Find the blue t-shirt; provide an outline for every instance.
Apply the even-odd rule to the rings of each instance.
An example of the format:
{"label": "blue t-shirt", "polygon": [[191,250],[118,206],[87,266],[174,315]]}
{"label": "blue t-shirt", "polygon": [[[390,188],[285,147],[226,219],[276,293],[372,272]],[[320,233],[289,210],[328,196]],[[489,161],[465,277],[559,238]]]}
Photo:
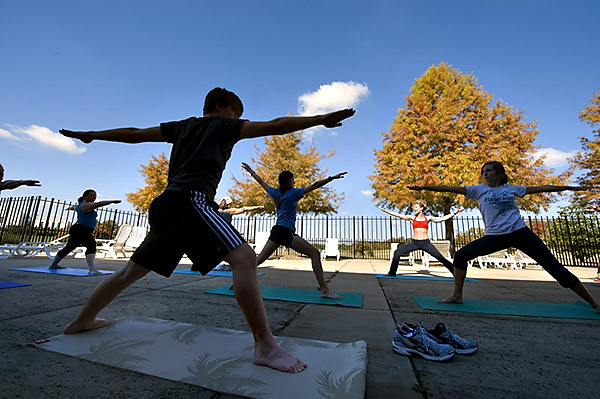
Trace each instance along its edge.
{"label": "blue t-shirt", "polygon": [[280,190],[269,186],[266,190],[273,200],[277,211],[277,220],[276,225],[284,226],[289,228],[293,231],[295,231],[295,225],[298,200],[302,198],[305,192],[304,188],[293,188],[288,190],[283,194],[281,194]]}
{"label": "blue t-shirt", "polygon": [[76,224],[80,224],[94,229],[96,225],[97,213],[96,209],[89,212],[85,212],[81,210],[81,205],[85,204],[85,200],[76,206],[77,218]]}
{"label": "blue t-shirt", "polygon": [[522,198],[526,193],[526,186],[516,186],[505,184],[498,187],[491,187],[484,184],[474,186],[466,186],[466,198],[478,200],[478,207],[482,215],[485,226],[486,234],[493,235],[507,234],[513,232],[526,226],[526,225],[520,214],[515,201],[515,196]]}

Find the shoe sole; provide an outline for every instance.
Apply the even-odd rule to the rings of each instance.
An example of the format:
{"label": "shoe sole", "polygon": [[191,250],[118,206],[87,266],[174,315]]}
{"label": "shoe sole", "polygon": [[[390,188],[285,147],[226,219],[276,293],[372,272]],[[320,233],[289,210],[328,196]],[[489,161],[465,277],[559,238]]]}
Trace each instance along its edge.
{"label": "shoe sole", "polygon": [[466,355],[475,353],[478,349],[478,348],[461,349],[457,349],[455,346],[454,349],[456,354]]}
{"label": "shoe sole", "polygon": [[432,361],[442,362],[451,359],[454,355],[454,353],[441,357],[428,355],[412,349],[404,347],[398,347],[393,341],[392,343],[393,349],[396,353],[407,356],[417,355],[424,359]]}

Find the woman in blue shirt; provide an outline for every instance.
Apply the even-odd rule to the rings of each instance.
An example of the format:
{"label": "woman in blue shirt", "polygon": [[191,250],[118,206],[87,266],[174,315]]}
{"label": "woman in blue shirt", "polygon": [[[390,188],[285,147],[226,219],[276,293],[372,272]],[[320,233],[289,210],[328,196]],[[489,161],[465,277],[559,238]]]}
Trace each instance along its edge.
{"label": "woman in blue shirt", "polygon": [[468,244],[456,252],[454,260],[454,291],[453,295],[440,301],[444,303],[462,303],[462,294],[468,261],[487,254],[511,247],[517,248],[531,257],[564,287],[569,288],[592,306],[600,314],[600,306],[593,298],[577,277],[563,266],[554,256],[539,237],[528,228],[522,218],[515,202],[515,197],[523,197],[528,194],[547,192],[557,192],[569,190],[576,191],[585,190],[585,187],[548,185],[538,186],[522,186],[510,185],[503,165],[495,160],[484,164],[481,169],[481,176],[485,184],[461,187],[451,186],[408,186],[408,188],[419,191],[424,190],[440,192],[450,192],[464,195],[469,199],[477,200],[479,208],[483,218],[486,235]]}
{"label": "woman in blue shirt", "polygon": [[90,274],[95,274],[99,273],[95,266],[96,241],[93,236],[93,232],[95,228],[97,215],[96,209],[103,206],[120,203],[122,200],[108,200],[95,202],[97,194],[94,190],[90,189],[84,191],[83,195],[78,198],[78,205],[68,209],[77,211],[77,222],[69,229],[69,239],[65,247],[58,252],[49,268],[52,269],[64,269],[65,267],[59,265],[59,262],[73,250],[80,246],[85,246],[86,250],[85,254]]}
{"label": "woman in blue shirt", "polygon": [[307,193],[319,188],[336,179],[342,178],[348,172],[342,172],[316,182],[304,188],[294,188],[295,182],[293,173],[288,171],[281,172],[279,176],[279,188],[270,187],[263,179],[254,172],[248,164],[242,163],[243,168],[261,185],[274,201],[277,212],[277,218],[276,225],[272,227],[268,241],[257,258],[257,265],[263,263],[279,246],[283,245],[309,257],[311,261],[312,268],[319,285],[321,297],[335,299],[343,298],[329,288],[324,277],[319,250],[295,233],[295,225],[298,201]]}

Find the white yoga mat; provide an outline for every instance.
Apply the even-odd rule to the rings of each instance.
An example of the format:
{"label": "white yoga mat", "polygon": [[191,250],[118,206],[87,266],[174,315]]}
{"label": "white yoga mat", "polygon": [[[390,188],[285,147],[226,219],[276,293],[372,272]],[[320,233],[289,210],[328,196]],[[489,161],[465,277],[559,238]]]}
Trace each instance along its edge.
{"label": "white yoga mat", "polygon": [[145,374],[201,386],[211,390],[254,398],[364,398],[366,379],[367,349],[366,342],[340,343],[285,337],[275,337],[280,346],[303,360],[308,366],[304,371],[294,374],[285,373],[252,364],[253,340],[251,333],[143,317],[119,318],[115,325],[75,335],[57,335],[34,345],[39,348]]}

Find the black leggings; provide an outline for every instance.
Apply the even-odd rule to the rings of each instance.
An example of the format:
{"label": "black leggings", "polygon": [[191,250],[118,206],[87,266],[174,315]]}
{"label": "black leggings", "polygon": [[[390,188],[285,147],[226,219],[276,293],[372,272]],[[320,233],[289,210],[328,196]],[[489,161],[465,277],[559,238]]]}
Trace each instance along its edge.
{"label": "black leggings", "polygon": [[541,239],[528,228],[525,227],[508,234],[498,235],[486,235],[470,243],[456,252],[454,260],[454,266],[459,269],[466,270],[469,261],[481,256],[512,247],[517,248],[532,258],[548,272],[562,286],[566,288],[573,288],[580,280],[563,266],[555,257],[546,246]]}
{"label": "black leggings", "polygon": [[71,251],[80,246],[85,246],[86,250],[85,254],[96,254],[96,242],[92,234],[94,229],[84,225],[80,224],[75,224],[70,227],[69,233],[70,237],[65,247],[59,251],[56,255],[62,258],[66,257]]}
{"label": "black leggings", "polygon": [[395,275],[397,271],[400,257],[411,252],[419,249],[431,255],[439,261],[453,274],[453,264],[441,254],[437,248],[431,243],[429,239],[421,240],[417,240],[413,239],[411,242],[398,247],[394,252],[390,267],[388,274]]}

